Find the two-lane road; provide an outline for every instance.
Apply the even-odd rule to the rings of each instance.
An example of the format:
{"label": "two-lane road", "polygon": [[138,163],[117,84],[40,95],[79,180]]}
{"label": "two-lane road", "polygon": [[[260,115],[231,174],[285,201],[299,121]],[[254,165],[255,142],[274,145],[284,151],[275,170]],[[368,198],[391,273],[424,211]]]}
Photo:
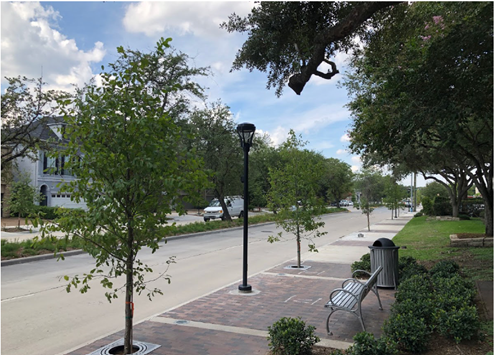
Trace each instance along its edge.
{"label": "two-lane road", "polygon": [[[50,355],[67,352],[94,340],[123,329],[124,325],[124,296],[109,304],[104,295],[104,289],[98,284],[98,280],[93,280],[91,290],[85,295],[73,290],[69,295],[65,290],[66,284],[61,278],[65,275],[81,275],[94,267],[93,258],[84,254],[70,257],[63,261],[48,260],[2,267],[1,313],[2,317],[2,353],[11,355],[40,354]],[[166,260],[175,255],[176,263],[170,265],[167,274],[171,276],[171,285],[162,279],[151,282],[150,288],[159,287],[165,295],[157,295],[151,303],[145,294],[135,296],[135,322],[139,322],[232,283],[241,281],[242,273],[242,231],[238,229],[205,235],[171,240],[153,255],[147,250],[142,251],[141,260],[153,268],[155,278],[167,269]],[[270,245],[267,241],[267,237],[278,232],[274,224],[249,227],[249,276],[296,257],[296,244],[294,237],[283,234],[288,239]],[[354,209],[351,213],[332,214],[323,216],[326,235],[314,240],[318,248],[366,227],[366,217]],[[379,208],[371,216],[371,225],[390,217],[390,212],[384,208]]]}

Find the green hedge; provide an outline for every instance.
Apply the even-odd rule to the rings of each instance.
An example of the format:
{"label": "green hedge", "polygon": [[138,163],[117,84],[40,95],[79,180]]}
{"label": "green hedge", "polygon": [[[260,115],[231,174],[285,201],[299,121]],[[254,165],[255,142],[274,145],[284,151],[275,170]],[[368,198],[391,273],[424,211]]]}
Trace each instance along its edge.
{"label": "green hedge", "polygon": [[391,316],[385,323],[383,328],[386,337],[397,343],[400,350],[418,353],[426,351],[430,334],[435,332],[454,340],[457,344],[464,339],[468,340],[477,334],[479,327],[479,319],[474,300],[476,292],[473,284],[462,277],[459,273],[459,265],[453,261],[444,260],[437,263],[429,272],[410,273],[406,270],[417,270],[416,263],[411,258],[404,261],[405,276],[401,283],[395,296],[395,301],[391,309]]}

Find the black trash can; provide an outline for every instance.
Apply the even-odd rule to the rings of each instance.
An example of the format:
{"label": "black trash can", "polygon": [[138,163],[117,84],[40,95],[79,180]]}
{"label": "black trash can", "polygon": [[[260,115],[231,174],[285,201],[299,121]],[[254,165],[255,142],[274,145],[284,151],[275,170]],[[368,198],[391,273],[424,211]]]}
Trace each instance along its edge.
{"label": "black trash can", "polygon": [[373,272],[381,265],[383,268],[378,277],[377,282],[377,287],[396,288],[399,282],[399,270],[398,253],[399,247],[394,244],[390,239],[384,238],[380,238],[374,242],[372,246],[369,246],[370,250],[371,270]]}

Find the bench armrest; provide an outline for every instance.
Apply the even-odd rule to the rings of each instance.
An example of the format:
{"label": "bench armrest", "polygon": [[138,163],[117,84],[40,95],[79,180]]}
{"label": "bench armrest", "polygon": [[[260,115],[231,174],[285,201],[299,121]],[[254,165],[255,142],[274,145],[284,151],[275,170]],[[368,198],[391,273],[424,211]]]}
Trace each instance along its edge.
{"label": "bench armrest", "polygon": [[344,289],[347,284],[350,283],[357,283],[364,284],[363,282],[355,278],[349,278],[344,280],[341,287]]}
{"label": "bench armrest", "polygon": [[373,274],[364,270],[355,270],[352,275],[353,278],[355,274],[358,273],[362,272],[363,273],[368,274],[369,277]]}

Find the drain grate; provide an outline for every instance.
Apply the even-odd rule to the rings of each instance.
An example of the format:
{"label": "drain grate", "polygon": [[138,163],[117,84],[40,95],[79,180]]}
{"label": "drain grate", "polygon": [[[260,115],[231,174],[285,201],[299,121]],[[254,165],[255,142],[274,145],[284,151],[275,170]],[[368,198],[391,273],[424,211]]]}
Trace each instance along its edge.
{"label": "drain grate", "polygon": [[180,325],[188,324],[190,322],[186,320],[178,320],[174,322],[175,324]]}
{"label": "drain grate", "polygon": [[[143,342],[133,341],[134,347],[138,347],[138,350],[133,353],[133,355],[143,355],[147,354],[160,347],[160,345]],[[99,349],[87,355],[112,355],[111,350],[116,347],[124,345],[124,337],[118,340]]]}
{"label": "drain grate", "polygon": [[300,270],[306,270],[310,268],[311,268],[311,266],[301,265],[300,269],[297,265],[288,265],[283,268],[289,270],[287,269]]}

